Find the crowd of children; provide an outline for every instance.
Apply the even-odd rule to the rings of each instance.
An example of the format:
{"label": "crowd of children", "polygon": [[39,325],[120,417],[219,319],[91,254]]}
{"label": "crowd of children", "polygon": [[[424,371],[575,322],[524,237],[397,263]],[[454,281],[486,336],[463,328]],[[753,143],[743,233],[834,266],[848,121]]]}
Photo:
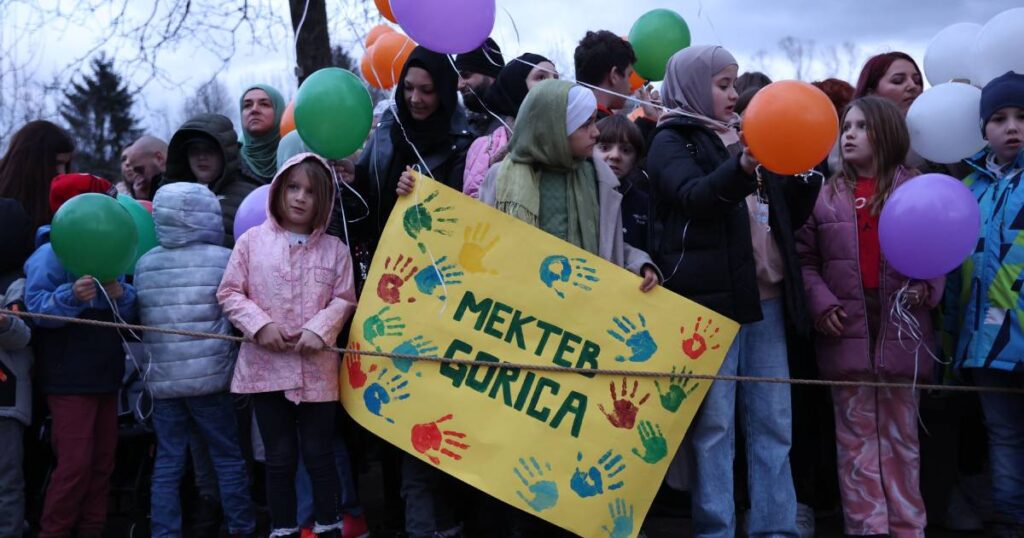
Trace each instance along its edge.
{"label": "crowd of children", "polygon": [[[0,299],[0,379],[0,537],[98,537],[104,533],[118,441],[119,395],[127,367],[140,370],[149,398],[156,451],[151,480],[150,530],[156,538],[193,535],[183,527],[182,480],[190,471],[206,503],[219,506],[229,535],[365,537],[369,527],[355,490],[367,433],[352,436],[338,401],[340,356],[328,348],[346,341],[347,326],[391,210],[414,186],[413,166],[501,211],[642,276],[643,293],[660,285],[742,324],[719,373],[782,378],[808,367],[825,381],[922,382],[941,379],[987,387],[1024,389],[1024,247],[1024,74],[1006,73],[983,87],[978,124],[989,146],[962,164],[983,216],[976,251],[949,277],[917,281],[889,266],[879,244],[879,214],[896,188],[925,170],[957,171],[926,161],[912,151],[904,115],[922,90],[921,73],[912,57],[894,51],[869,59],[855,87],[836,78],[816,83],[833,100],[840,118],[840,139],[814,176],[782,176],[763,169],[742,138],[742,112],[768,77],[742,71],[735,57],[720,46],[691,46],[670,57],[660,95],[645,87],[629,98],[635,52],[621,36],[589,31],[574,52],[578,84],[561,78],[551,60],[528,52],[506,64],[494,40],[454,60],[418,46],[411,54],[362,151],[351,159],[329,162],[279,137],[284,98],[266,84],[248,87],[240,100],[241,141],[228,117],[203,113],[183,123],[167,144],[147,136],[124,150],[122,186],[86,173],[73,173],[74,141],[50,121],[30,121],[13,138],[0,163]],[[808,536],[807,497],[794,479],[803,415],[788,384],[714,382],[676,458],[688,473],[694,536]],[[846,535],[920,537],[946,517],[931,510],[922,491],[919,392],[905,388],[835,386],[820,400],[833,409],[835,470]],[[133,275],[104,281],[66,271],[49,242],[49,221],[65,202],[86,192],[114,196],[118,190],[151,201],[158,245],[139,260]],[[411,538],[471,536],[559,536],[561,531],[514,509],[497,508],[484,532],[467,525],[468,507],[493,504],[429,465],[377,442],[386,501],[401,507],[388,513]],[[990,537],[1024,537],[1024,394],[983,392],[976,397],[983,414],[991,504],[984,526]],[[38,519],[26,523],[25,434],[44,422],[55,460]],[[233,220],[242,200],[260,185],[269,185],[266,221],[236,237]],[[87,322],[139,322],[144,326],[246,337],[244,343],[107,328]],[[24,311],[76,319],[72,322],[14,316]],[[921,340],[908,345],[902,323],[914,323]],[[744,454],[745,476],[734,476],[736,453]],[[256,524],[262,503],[269,514],[268,530]],[[938,330],[951,339],[945,353],[938,348]],[[265,496],[253,486],[265,475]]]}

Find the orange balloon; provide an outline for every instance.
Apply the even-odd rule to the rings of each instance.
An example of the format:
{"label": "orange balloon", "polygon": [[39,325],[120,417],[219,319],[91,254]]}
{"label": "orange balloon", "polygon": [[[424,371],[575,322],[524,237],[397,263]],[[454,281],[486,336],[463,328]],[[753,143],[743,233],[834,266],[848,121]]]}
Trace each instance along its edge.
{"label": "orange balloon", "polygon": [[646,81],[634,70],[631,74],[630,79],[630,92],[632,93],[637,91],[642,87],[646,85]]}
{"label": "orange balloon", "polygon": [[367,49],[373,46],[375,43],[382,35],[395,32],[393,28],[385,24],[381,24],[373,27],[368,33],[365,39],[365,46]]}
{"label": "orange balloon", "polygon": [[360,71],[364,79],[369,84],[375,88],[382,89],[386,89],[376,75],[375,75],[371,66],[371,57],[375,47],[369,47],[363,56],[360,61]]}
{"label": "orange balloon", "polygon": [[374,0],[377,8],[382,16],[394,23],[398,23],[391,9],[390,2],[389,0]]}
{"label": "orange balloon", "polygon": [[370,60],[370,70],[375,80],[380,84],[379,88],[389,88],[396,85],[406,62],[417,45],[405,35],[396,32],[392,32],[379,37],[369,52]]}
{"label": "orange balloon", "polygon": [[826,159],[838,136],[838,118],[834,107],[825,93],[808,83],[794,80],[774,82],[760,90],[753,98],[743,116],[743,135],[753,156],[767,169],[778,174],[788,175],[802,173],[810,170]]}
{"label": "orange balloon", "polygon": [[294,99],[288,103],[282,115],[280,125],[280,136],[283,137],[290,132],[296,129],[294,114],[295,104]]}

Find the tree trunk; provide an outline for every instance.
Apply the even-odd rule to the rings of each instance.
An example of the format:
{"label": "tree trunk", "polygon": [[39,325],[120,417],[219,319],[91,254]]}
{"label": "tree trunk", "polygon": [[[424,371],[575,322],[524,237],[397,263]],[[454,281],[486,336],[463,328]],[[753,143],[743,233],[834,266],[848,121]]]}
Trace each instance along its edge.
{"label": "tree trunk", "polygon": [[[289,0],[291,18],[293,31],[298,31],[298,39],[296,45],[296,52],[297,64],[296,75],[300,84],[310,75],[319,69],[330,66],[332,61],[328,31],[325,0]],[[301,28],[297,28],[302,20],[304,8],[306,11],[306,16]]]}

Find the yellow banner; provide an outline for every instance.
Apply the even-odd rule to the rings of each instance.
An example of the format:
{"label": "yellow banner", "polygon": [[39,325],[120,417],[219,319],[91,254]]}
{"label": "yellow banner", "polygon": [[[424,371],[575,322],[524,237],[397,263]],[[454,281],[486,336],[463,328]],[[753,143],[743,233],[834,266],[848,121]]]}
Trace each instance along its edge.
{"label": "yellow banner", "polygon": [[413,355],[436,356],[477,361],[473,366],[347,355],[341,377],[341,399],[348,412],[363,426],[389,442],[461,480],[523,510],[583,536],[624,538],[636,536],[669,464],[710,384],[676,377],[659,379],[574,373],[557,373],[487,367],[497,362],[613,370],[716,374],[739,327],[736,323],[660,287],[648,294],[639,291],[640,277],[420,175],[414,193],[399,200],[387,224],[355,315],[349,347]]}

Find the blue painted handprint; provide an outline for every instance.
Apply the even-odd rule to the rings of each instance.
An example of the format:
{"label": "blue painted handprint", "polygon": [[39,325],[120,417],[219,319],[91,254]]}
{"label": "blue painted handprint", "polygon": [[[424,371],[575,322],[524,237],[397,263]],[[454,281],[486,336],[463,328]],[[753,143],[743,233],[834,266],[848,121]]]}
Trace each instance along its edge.
{"label": "blue painted handprint", "polygon": [[589,266],[586,258],[571,258],[561,255],[553,255],[543,259],[539,269],[539,276],[541,280],[547,287],[552,289],[560,298],[565,299],[565,293],[554,286],[559,283],[570,283],[575,287],[585,291],[592,291],[591,283],[600,282],[596,269]]}
{"label": "blue painted handprint", "polygon": [[[604,485],[605,475],[610,481],[625,469],[626,465],[622,461],[622,455],[614,454],[612,450],[608,450],[598,461],[595,465],[591,466],[588,471],[582,471],[578,466],[570,482],[571,487],[580,497],[585,498],[601,494],[605,491]],[[612,491],[620,488],[625,484],[620,480],[607,486],[607,490]],[[582,463],[583,455],[581,451],[576,458]]]}
{"label": "blue painted handprint", "polygon": [[[419,335],[411,339],[404,341],[393,349],[392,353],[396,354],[421,356],[436,353],[439,349],[433,342],[427,339],[423,335]],[[408,372],[412,367],[414,360],[410,359],[392,357],[391,359],[395,368],[404,373]]]}
{"label": "blue painted handprint", "polygon": [[645,316],[641,312],[639,316],[639,327],[626,316],[614,317],[613,321],[619,330],[609,329],[608,333],[617,340],[625,344],[630,350],[630,356],[620,355],[616,356],[615,360],[619,362],[644,362],[650,359],[657,351],[658,347],[651,334],[647,329]]}
{"label": "blue painted handprint", "polygon": [[[527,497],[522,491],[517,491],[517,495],[532,509],[538,513],[554,506],[558,500],[557,484],[553,481],[543,479],[544,471],[534,456],[530,457],[528,461],[522,457],[518,459],[521,466],[513,469],[515,474],[523,485],[527,487],[531,497]],[[545,463],[544,467],[548,472],[552,469],[550,463]]]}
{"label": "blue painted handprint", "polygon": [[621,499],[617,499],[609,505],[609,512],[612,519],[612,527],[610,528],[606,525],[602,526],[603,530],[608,533],[608,538],[627,538],[631,536],[633,532],[634,522],[634,509],[633,505],[628,505],[628,512],[626,500]]}
{"label": "blue painted handprint", "polygon": [[447,256],[442,256],[435,264],[425,267],[418,272],[415,277],[416,286],[419,291],[426,295],[433,296],[436,291],[439,295],[438,298],[442,301],[446,299],[445,292],[445,287],[450,285],[461,284],[462,280],[458,277],[462,277],[465,273],[454,263],[446,263],[448,259]]}
{"label": "blue painted handprint", "polygon": [[388,423],[396,423],[391,419],[383,414],[383,408],[390,403],[407,399],[410,394],[405,390],[409,384],[400,373],[389,378],[385,377],[389,370],[385,367],[378,375],[375,382],[368,386],[363,394],[364,403],[370,412],[385,419]]}

